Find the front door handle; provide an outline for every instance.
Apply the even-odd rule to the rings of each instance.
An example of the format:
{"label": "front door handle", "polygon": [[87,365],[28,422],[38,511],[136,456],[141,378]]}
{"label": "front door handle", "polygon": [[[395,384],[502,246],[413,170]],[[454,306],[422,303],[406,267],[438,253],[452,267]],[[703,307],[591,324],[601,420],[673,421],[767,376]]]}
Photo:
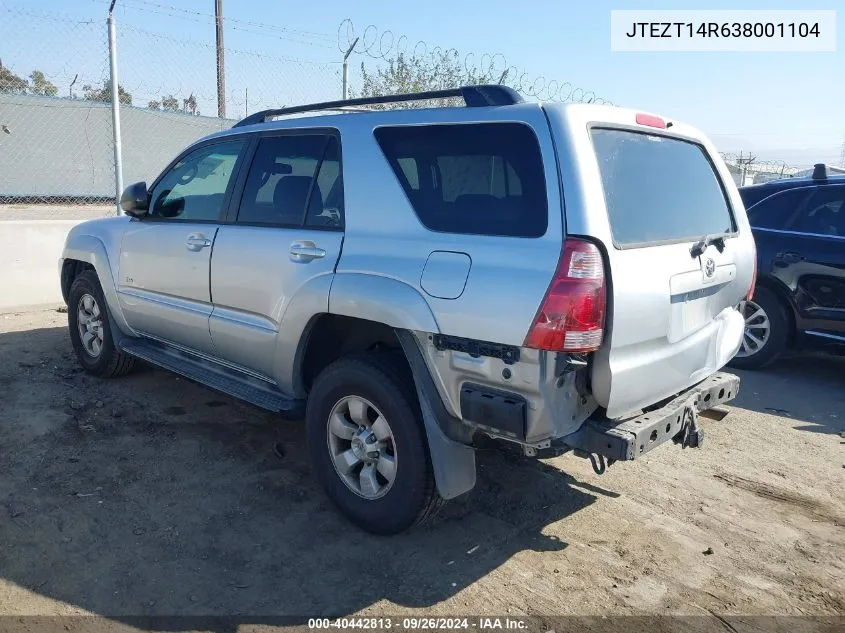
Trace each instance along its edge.
{"label": "front door handle", "polygon": [[212,242],[202,234],[196,233],[198,234],[191,234],[187,237],[186,244],[186,249],[193,251],[198,251],[206,247],[211,246]]}
{"label": "front door handle", "polygon": [[297,241],[292,243],[290,249],[290,256],[292,261],[299,262],[307,262],[316,259],[325,257],[326,253],[325,249],[317,248],[313,241],[306,240],[302,241]]}

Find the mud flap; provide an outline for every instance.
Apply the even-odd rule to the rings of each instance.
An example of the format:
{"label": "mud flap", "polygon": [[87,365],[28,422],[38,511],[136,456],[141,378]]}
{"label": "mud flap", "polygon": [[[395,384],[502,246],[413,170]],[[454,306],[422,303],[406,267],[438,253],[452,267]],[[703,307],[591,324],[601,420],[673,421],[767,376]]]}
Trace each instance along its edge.
{"label": "mud flap", "polygon": [[445,499],[452,499],[473,489],[476,482],[475,450],[470,446],[449,437],[443,427],[461,428],[462,424],[449,414],[442,402],[415,339],[411,333],[403,330],[397,330],[396,333],[411,368],[421,408],[435,480],[439,495]]}

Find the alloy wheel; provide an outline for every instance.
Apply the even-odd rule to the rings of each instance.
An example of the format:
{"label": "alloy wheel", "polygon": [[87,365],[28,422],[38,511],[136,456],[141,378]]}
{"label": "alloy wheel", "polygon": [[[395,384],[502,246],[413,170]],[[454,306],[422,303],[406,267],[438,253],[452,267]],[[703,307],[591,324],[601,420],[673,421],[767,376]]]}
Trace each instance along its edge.
{"label": "alloy wheel", "polygon": [[347,487],[358,495],[369,500],[381,498],[390,490],[395,480],[397,468],[397,455],[392,431],[387,420],[372,402],[358,396],[347,396],[337,402],[330,413],[327,426],[328,446],[336,472]]}

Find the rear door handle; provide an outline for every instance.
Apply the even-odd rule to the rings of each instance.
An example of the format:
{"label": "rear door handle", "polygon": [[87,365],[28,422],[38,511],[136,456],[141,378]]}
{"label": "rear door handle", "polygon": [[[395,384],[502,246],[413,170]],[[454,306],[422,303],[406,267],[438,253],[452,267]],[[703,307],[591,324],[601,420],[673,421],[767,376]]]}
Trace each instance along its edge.
{"label": "rear door handle", "polygon": [[325,257],[326,253],[324,249],[319,248],[311,241],[306,240],[291,243],[290,252],[291,260],[297,262],[307,262],[316,259]]}
{"label": "rear door handle", "polygon": [[777,262],[784,264],[792,264],[800,262],[805,261],[805,257],[799,253],[795,252],[783,252],[777,254],[775,258]]}
{"label": "rear door handle", "polygon": [[203,248],[211,246],[212,242],[202,234],[191,234],[187,237],[186,244],[186,249],[194,251],[198,251]]}

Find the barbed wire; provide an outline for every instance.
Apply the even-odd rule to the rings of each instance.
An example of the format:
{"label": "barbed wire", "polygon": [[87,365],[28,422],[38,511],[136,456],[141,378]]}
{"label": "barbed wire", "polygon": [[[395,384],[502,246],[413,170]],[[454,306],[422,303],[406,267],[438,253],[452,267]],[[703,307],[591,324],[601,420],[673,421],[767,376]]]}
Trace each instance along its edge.
{"label": "barbed wire", "polygon": [[397,37],[392,30],[380,30],[376,25],[370,24],[361,31],[357,31],[351,19],[347,18],[340,23],[337,32],[337,44],[340,52],[344,54],[358,37],[358,41],[352,53],[379,61],[388,62],[402,56],[417,58],[447,54],[461,59],[464,73],[469,77],[484,77],[511,87],[524,96],[542,101],[576,102],[615,105],[610,101],[598,96],[593,91],[578,87],[568,81],[550,80],[542,75],[533,75],[514,65],[509,65],[506,57],[500,53],[484,53],[480,55],[470,52],[463,55],[456,49],[430,45],[424,40],[412,40],[403,34]]}
{"label": "barbed wire", "polygon": [[752,153],[719,152],[725,162],[731,164],[744,166],[754,171],[781,172],[785,175],[790,175],[801,170],[802,167],[791,165],[782,160],[770,159],[760,159]]}

